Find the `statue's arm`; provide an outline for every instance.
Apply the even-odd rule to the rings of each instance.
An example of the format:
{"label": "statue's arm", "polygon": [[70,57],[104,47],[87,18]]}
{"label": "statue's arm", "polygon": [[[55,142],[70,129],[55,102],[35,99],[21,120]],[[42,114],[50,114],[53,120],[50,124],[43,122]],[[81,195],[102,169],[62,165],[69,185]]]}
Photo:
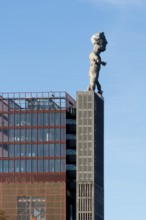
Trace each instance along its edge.
{"label": "statue's arm", "polygon": [[99,54],[97,55],[96,53],[92,52],[89,56],[89,58],[91,62],[95,62],[100,65],[100,64],[104,66],[106,65],[106,62],[102,61],[101,58]]}
{"label": "statue's arm", "polygon": [[106,66],[107,63],[103,61],[101,61],[101,64],[104,66]]}

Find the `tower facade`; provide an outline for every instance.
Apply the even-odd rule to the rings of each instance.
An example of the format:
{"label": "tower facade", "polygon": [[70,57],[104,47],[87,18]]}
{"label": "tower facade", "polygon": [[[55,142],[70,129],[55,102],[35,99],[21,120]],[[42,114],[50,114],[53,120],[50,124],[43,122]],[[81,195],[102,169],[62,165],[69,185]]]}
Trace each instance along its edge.
{"label": "tower facade", "polygon": [[104,220],[104,102],[102,96],[97,94],[91,90],[86,92],[77,92],[77,100],[76,107],[77,119],[76,123],[77,137],[76,147],[77,153],[77,165],[76,188],[77,192],[76,197],[76,220]]}

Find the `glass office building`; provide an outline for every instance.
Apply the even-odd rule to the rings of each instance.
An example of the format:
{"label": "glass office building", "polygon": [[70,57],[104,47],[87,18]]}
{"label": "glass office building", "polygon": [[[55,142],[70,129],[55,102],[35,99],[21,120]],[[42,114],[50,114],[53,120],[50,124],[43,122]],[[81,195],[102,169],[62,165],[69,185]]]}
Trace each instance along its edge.
{"label": "glass office building", "polygon": [[0,209],[5,210],[8,217],[12,220],[58,220],[75,219],[75,204],[76,186],[75,182],[76,176],[76,119],[75,102],[73,98],[65,92],[43,92],[41,93],[4,93],[0,94]]}

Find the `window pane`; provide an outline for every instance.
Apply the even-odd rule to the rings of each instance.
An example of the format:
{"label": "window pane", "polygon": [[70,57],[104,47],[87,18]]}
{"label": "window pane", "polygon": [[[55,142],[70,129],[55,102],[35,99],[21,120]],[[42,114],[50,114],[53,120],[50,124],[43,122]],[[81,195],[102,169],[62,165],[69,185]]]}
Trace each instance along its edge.
{"label": "window pane", "polygon": [[20,141],[20,131],[21,130],[17,129],[15,131],[15,139],[16,143],[18,141]]}
{"label": "window pane", "polygon": [[30,126],[31,124],[31,114],[26,114],[26,126]]}
{"label": "window pane", "polygon": [[21,136],[21,141],[25,141],[26,140],[25,129],[21,129],[20,131],[21,133],[20,138]]}
{"label": "window pane", "polygon": [[15,172],[20,172],[20,160],[15,160]]}
{"label": "window pane", "polygon": [[55,141],[61,140],[60,139],[60,130],[61,129],[57,128],[55,130]]}
{"label": "window pane", "polygon": [[72,164],[68,164],[66,167],[67,170],[76,170],[76,166]]}
{"label": "window pane", "polygon": [[28,220],[32,219],[39,220],[46,220],[46,216],[45,199],[43,196],[18,196],[17,199],[17,216],[18,216],[17,220]]}
{"label": "window pane", "polygon": [[38,172],[43,172],[43,160],[38,160]]}
{"label": "window pane", "polygon": [[68,149],[67,151],[67,155],[76,155],[76,151],[72,149]]}
{"label": "window pane", "polygon": [[49,114],[49,118],[50,120],[49,119],[50,125],[54,125],[54,112],[53,112]]}
{"label": "window pane", "polygon": [[9,172],[14,172],[14,160],[9,160]]}
{"label": "window pane", "polygon": [[65,160],[63,159],[61,159],[61,172],[65,172],[66,170]]}
{"label": "window pane", "polygon": [[50,161],[50,172],[54,172],[55,171],[54,166],[54,160],[52,158]]}
{"label": "window pane", "polygon": [[15,126],[20,126],[20,114],[15,114]]}
{"label": "window pane", "polygon": [[66,148],[65,144],[61,144],[61,156],[65,156],[66,154]]}
{"label": "window pane", "polygon": [[60,144],[56,144],[55,147],[55,156],[60,156]]}
{"label": "window pane", "polygon": [[7,114],[2,116],[1,117],[1,125],[6,126],[8,126],[8,115]]}
{"label": "window pane", "polygon": [[27,141],[31,141],[31,129],[27,129],[26,132],[26,139]]}
{"label": "window pane", "polygon": [[0,160],[0,172],[2,172],[2,160]]}
{"label": "window pane", "polygon": [[0,157],[4,156],[3,155],[2,152],[3,150],[2,145],[0,145]]}
{"label": "window pane", "polygon": [[21,117],[20,122],[21,127],[22,126],[26,126],[26,123],[25,114],[21,114],[20,117]]}
{"label": "window pane", "polygon": [[65,113],[61,113],[61,125],[65,125],[66,124],[65,119]]}
{"label": "window pane", "polygon": [[49,136],[48,129],[44,129],[44,141],[49,141]]}
{"label": "window pane", "polygon": [[55,113],[55,125],[60,125],[60,113]]}
{"label": "window pane", "polygon": [[38,147],[38,156],[43,156],[43,144],[39,144]]}
{"label": "window pane", "polygon": [[44,144],[44,156],[49,156],[49,145],[48,144]]}
{"label": "window pane", "polygon": [[10,129],[8,133],[9,139],[9,141],[14,141],[14,130]]}
{"label": "window pane", "polygon": [[32,135],[31,140],[33,141],[37,141],[37,129],[32,129],[31,132],[32,132],[31,135]]}
{"label": "window pane", "polygon": [[31,172],[31,160],[27,160],[27,172]]}
{"label": "window pane", "polygon": [[3,163],[3,172],[8,172],[8,160],[4,160]]}
{"label": "window pane", "polygon": [[21,172],[25,172],[26,171],[25,166],[25,160],[21,160],[20,162],[21,166]]}
{"label": "window pane", "polygon": [[19,155],[23,156],[21,157],[26,156],[26,149],[25,145],[21,145],[20,148],[21,146],[21,154]]}
{"label": "window pane", "polygon": [[49,160],[44,160],[44,172],[49,172]]}
{"label": "window pane", "polygon": [[15,157],[20,157],[20,145],[15,145]]}
{"label": "window pane", "polygon": [[43,141],[43,129],[38,129],[38,141]]}
{"label": "window pane", "polygon": [[31,157],[31,145],[28,145],[26,146],[27,150],[27,156],[30,157]]}
{"label": "window pane", "polygon": [[7,144],[3,144],[3,157],[8,157],[8,145]]}
{"label": "window pane", "polygon": [[8,122],[9,126],[14,126],[14,114],[9,114],[8,117]]}
{"label": "window pane", "polygon": [[38,116],[38,126],[43,126],[43,113],[39,113]]}
{"label": "window pane", "polygon": [[50,128],[49,131],[49,141],[54,140],[54,128]]}
{"label": "window pane", "polygon": [[61,140],[66,140],[66,138],[65,133],[66,133],[64,128],[62,128],[61,131]]}
{"label": "window pane", "polygon": [[56,172],[60,172],[60,160],[58,159],[56,160],[55,161],[55,170]]}
{"label": "window pane", "polygon": [[32,148],[32,157],[36,157],[38,155],[37,151],[38,153],[37,145],[34,145],[33,143]]}
{"label": "window pane", "polygon": [[54,144],[50,144],[49,146],[50,148],[50,156],[54,156]]}
{"label": "window pane", "polygon": [[44,113],[44,119],[43,117],[44,122],[44,126],[45,126],[49,125],[49,121],[48,114],[46,113]]}
{"label": "window pane", "polygon": [[32,160],[32,172],[37,172],[37,160]]}
{"label": "window pane", "polygon": [[37,114],[34,113],[30,116],[32,116],[32,126],[37,126]]}
{"label": "window pane", "polygon": [[9,151],[8,149],[9,153],[9,157],[14,157],[14,145],[8,145]]}

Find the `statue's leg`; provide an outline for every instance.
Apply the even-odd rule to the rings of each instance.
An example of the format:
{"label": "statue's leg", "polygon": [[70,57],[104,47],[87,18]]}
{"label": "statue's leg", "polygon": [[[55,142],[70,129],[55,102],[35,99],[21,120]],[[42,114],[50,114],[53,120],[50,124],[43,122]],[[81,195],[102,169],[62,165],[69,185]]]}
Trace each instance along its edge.
{"label": "statue's leg", "polygon": [[90,83],[88,87],[88,91],[95,91],[95,87],[96,77],[94,75],[90,75]]}
{"label": "statue's leg", "polygon": [[89,91],[95,91],[95,85],[91,84],[90,84],[87,89]]}
{"label": "statue's leg", "polygon": [[97,79],[96,83],[98,91],[98,93],[102,94],[102,91],[101,86],[98,80]]}

